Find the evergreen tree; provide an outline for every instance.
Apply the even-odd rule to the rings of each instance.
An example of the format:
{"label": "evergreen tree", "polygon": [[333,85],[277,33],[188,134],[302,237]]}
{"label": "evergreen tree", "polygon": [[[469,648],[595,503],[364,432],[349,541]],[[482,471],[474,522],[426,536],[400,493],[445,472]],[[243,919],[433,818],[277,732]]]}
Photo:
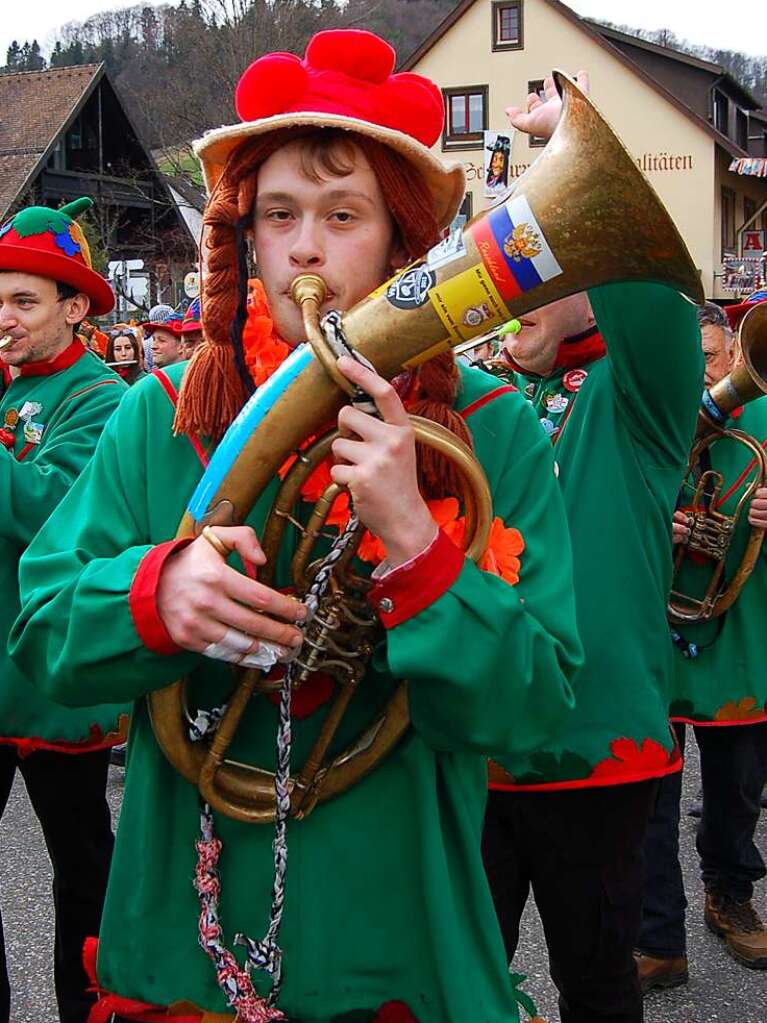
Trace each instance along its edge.
{"label": "evergreen tree", "polygon": [[6,59],[6,67],[8,71],[16,71],[20,70],[20,63],[21,53],[19,45],[17,41],[13,40],[7,50]]}
{"label": "evergreen tree", "polygon": [[46,63],[40,51],[40,46],[35,38],[30,45],[26,70],[42,70],[46,68]]}
{"label": "evergreen tree", "polygon": [[65,53],[60,40],[57,40],[52,51],[49,64],[51,68],[66,66]]}

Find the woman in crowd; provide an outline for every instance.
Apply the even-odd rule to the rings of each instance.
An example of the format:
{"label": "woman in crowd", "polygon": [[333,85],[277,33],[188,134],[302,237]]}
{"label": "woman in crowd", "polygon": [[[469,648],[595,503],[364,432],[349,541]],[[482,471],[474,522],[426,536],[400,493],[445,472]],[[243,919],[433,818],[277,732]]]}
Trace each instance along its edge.
{"label": "woman in crowd", "polygon": [[106,355],[106,363],[118,373],[128,385],[132,385],[147,375],[142,364],[142,352],[136,332],[133,328],[121,326],[110,334]]}

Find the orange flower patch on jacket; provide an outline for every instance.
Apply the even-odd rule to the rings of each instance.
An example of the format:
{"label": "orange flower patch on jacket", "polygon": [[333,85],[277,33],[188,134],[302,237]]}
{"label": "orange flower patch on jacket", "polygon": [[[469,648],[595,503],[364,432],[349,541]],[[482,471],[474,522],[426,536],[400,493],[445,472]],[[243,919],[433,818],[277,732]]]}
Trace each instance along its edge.
{"label": "orange flower patch on jacket", "polygon": [[765,709],[757,705],[756,697],[748,696],[736,701],[728,701],[718,708],[714,716],[714,721],[744,721],[764,718]]}
{"label": "orange flower patch on jacket", "polygon": [[660,743],[646,737],[639,747],[634,739],[620,738],[612,741],[610,745],[611,756],[596,764],[589,775],[592,779],[651,771],[660,771],[669,766],[672,758]]}
{"label": "orange flower patch on jacket", "polygon": [[[492,523],[487,549],[479,565],[482,570],[500,577],[511,586],[519,582],[520,558],[525,546],[521,533],[515,528],[506,526],[497,516]],[[463,548],[466,526],[465,517],[459,516],[460,506],[456,497],[448,497],[427,502],[432,517],[437,525],[457,547]],[[326,460],[318,466],[301,489],[302,498],[309,502],[316,502],[331,482],[329,465]],[[359,559],[375,566],[385,560],[386,550],[381,540],[367,530],[363,535],[358,550]],[[348,521],[350,514],[348,493],[344,492],[336,499],[327,520],[327,524],[342,529]]]}

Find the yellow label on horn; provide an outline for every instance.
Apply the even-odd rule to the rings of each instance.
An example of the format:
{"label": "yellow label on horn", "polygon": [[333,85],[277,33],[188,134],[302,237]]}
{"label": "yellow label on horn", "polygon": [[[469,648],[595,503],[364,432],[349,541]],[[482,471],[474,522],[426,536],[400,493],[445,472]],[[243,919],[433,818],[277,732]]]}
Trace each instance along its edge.
{"label": "yellow label on horn", "polygon": [[447,331],[453,344],[469,340],[507,322],[512,317],[483,263],[479,263],[469,269],[436,284],[429,292],[429,299]]}

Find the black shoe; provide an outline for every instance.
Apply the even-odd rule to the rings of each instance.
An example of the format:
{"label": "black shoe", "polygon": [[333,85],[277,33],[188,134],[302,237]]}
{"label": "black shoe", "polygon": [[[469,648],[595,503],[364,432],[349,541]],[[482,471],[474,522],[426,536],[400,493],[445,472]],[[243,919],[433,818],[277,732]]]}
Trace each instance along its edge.
{"label": "black shoe", "polygon": [[127,743],[122,743],[111,747],[110,754],[110,763],[115,766],[125,768]]}

